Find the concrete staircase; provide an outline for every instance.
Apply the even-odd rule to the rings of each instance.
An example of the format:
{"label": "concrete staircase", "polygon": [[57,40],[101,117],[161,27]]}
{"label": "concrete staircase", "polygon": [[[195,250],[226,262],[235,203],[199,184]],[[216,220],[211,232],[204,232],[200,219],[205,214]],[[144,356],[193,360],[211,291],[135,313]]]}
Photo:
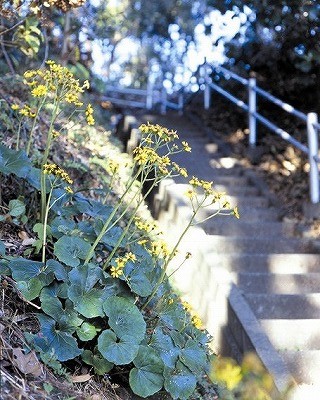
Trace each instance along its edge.
{"label": "concrete staircase", "polygon": [[[319,400],[320,394],[320,255],[314,248],[311,240],[294,237],[296,228],[295,223],[284,219],[281,208],[259,177],[252,171],[241,166],[237,160],[228,156],[223,144],[210,143],[205,131],[186,119],[175,115],[163,116],[143,116],[142,122],[150,121],[161,124],[178,131],[181,140],[187,140],[192,148],[192,154],[178,154],[175,161],[188,169],[189,176],[195,175],[202,179],[213,180],[215,189],[228,193],[231,205],[238,205],[241,220],[228,216],[219,216],[207,221],[201,226],[192,227],[180,246],[180,256],[172,264],[172,272],[180,265],[187,250],[194,256],[174,274],[174,284],[191,303],[203,319],[205,326],[213,336],[216,350],[220,353],[233,356],[240,361],[243,354],[248,351],[255,351],[274,378],[276,386],[281,390],[293,378],[298,386],[291,399]],[[183,230],[191,213],[186,195],[186,183],[180,179],[164,181],[153,199],[153,213],[173,242]],[[202,219],[208,215],[204,213],[198,219]]]}

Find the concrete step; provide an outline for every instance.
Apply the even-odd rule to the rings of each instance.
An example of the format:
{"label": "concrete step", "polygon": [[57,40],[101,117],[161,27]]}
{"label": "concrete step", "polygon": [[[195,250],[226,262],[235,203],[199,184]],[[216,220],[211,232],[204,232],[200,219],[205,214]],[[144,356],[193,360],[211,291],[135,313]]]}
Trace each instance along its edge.
{"label": "concrete step", "polygon": [[304,294],[252,294],[244,293],[244,296],[258,319],[299,319],[303,318],[310,319],[320,319],[320,293]]}
{"label": "concrete step", "polygon": [[[214,189],[219,192],[223,192],[227,194],[227,195],[234,196],[240,195],[241,196],[256,196],[260,193],[258,188],[251,186],[244,186],[244,187],[239,185],[233,186],[224,185],[220,184],[216,184],[218,185],[214,185]],[[202,179],[204,179],[209,180],[205,178]]]}
{"label": "concrete step", "polygon": [[288,274],[293,274],[320,273],[320,254],[285,254],[281,253],[277,254],[237,254],[233,253],[229,254],[218,254],[214,252],[207,253],[204,253],[200,262],[207,264],[213,268],[220,268],[225,269],[231,272],[239,272],[252,273],[256,272],[263,273]]}
{"label": "concrete step", "polygon": [[[289,369],[298,383],[311,384],[319,384],[320,368],[320,350],[306,350],[296,351],[290,350],[288,351],[281,351],[280,353],[282,357],[288,366]],[[316,400],[320,398],[320,392],[317,397],[305,397],[305,400]]]}
{"label": "concrete step", "polygon": [[213,182],[214,186],[217,185],[236,186],[240,185],[241,186],[251,186],[249,183],[248,178],[244,176],[224,176],[218,174],[215,170],[213,175],[212,173],[213,178]]}
{"label": "concrete step", "polygon": [[194,244],[202,247],[204,251],[210,251],[211,254],[229,254],[235,253],[258,254],[285,253],[307,253],[311,250],[310,240],[305,240],[293,238],[286,239],[275,237],[271,238],[255,237],[256,238],[212,235],[207,235],[204,237],[199,238],[199,243]]}
{"label": "concrete step", "polygon": [[[242,209],[239,205],[240,215],[240,220],[230,219],[211,219],[205,222],[201,225],[207,234],[212,235],[237,236],[264,237],[270,237],[275,236],[280,237],[284,235],[293,236],[295,229],[294,223],[286,223],[274,221],[273,222],[265,221],[259,224],[253,220],[249,222],[243,219]],[[234,202],[230,204],[234,207]]]}
{"label": "concrete step", "polygon": [[293,319],[295,320],[285,319],[281,320],[277,319],[266,319],[260,321],[261,326],[275,348],[281,351],[290,350],[320,350],[320,319]]}
{"label": "concrete step", "polygon": [[302,274],[281,274],[259,273],[232,273],[233,280],[243,292],[247,294],[262,293],[287,294],[297,294],[316,293],[320,293],[320,272],[318,273],[310,273],[306,275]]}
{"label": "concrete step", "polygon": [[[262,221],[273,221],[271,222],[279,221],[280,217],[279,211],[275,207],[263,208],[252,208],[247,206],[239,208],[240,217],[241,221],[244,221],[248,223],[262,223]],[[200,210],[197,214],[197,221],[201,221],[220,210],[214,204],[213,205]],[[226,225],[230,222],[232,225],[236,225],[231,218],[226,219],[225,215],[220,214],[211,219],[211,224],[213,225],[217,222],[222,223],[223,221]]]}
{"label": "concrete step", "polygon": [[240,196],[227,196],[227,199],[230,203],[232,207],[237,206],[239,207],[239,210],[245,208],[245,207],[252,208],[256,208],[254,207],[261,208],[266,208],[270,205],[270,201],[266,198],[261,196],[250,196],[249,198],[244,196],[238,195]]}

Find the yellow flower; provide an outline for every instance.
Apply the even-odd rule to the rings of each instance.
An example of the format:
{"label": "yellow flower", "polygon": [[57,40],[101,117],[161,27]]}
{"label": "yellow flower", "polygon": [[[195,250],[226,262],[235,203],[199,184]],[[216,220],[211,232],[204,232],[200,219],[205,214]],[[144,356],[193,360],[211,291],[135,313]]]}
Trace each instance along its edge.
{"label": "yellow flower", "polygon": [[192,189],[188,189],[186,193],[185,194],[188,198],[192,200],[196,195],[196,192]]}
{"label": "yellow flower", "polygon": [[129,252],[125,254],[124,258],[126,261],[130,261],[134,262],[136,261],[136,257],[135,254],[131,253],[133,252]]}
{"label": "yellow flower", "polygon": [[86,118],[88,125],[94,125],[95,123],[95,121],[93,117],[93,108],[91,104],[88,104],[85,112],[86,116]]}
{"label": "yellow flower", "polygon": [[122,274],[123,276],[123,268],[121,268],[117,266],[112,266],[110,269],[110,275],[114,278],[119,278]]}
{"label": "yellow flower", "polygon": [[52,133],[53,138],[56,138],[60,136],[60,132],[59,132],[55,130],[53,130]]}
{"label": "yellow flower", "polygon": [[28,79],[34,77],[36,75],[36,71],[32,70],[29,70],[24,73],[24,78]]}
{"label": "yellow flower", "polygon": [[218,381],[223,382],[226,386],[228,390],[232,390],[236,388],[240,382],[242,378],[241,367],[236,364],[234,360],[227,358],[222,359],[217,359],[213,365],[213,375]]}
{"label": "yellow flower", "polygon": [[183,141],[182,142],[183,150],[186,152],[191,152],[191,148],[188,143],[189,142]]}
{"label": "yellow flower", "polygon": [[68,187],[65,187],[66,192],[70,194],[73,194],[74,193],[71,187],[70,186],[66,186]]}
{"label": "yellow flower", "polygon": [[88,89],[90,88],[90,84],[88,80],[85,80],[83,84],[83,88]]}
{"label": "yellow flower", "polygon": [[11,109],[14,110],[19,110],[20,108],[20,106],[16,104],[12,104],[14,105],[11,105]]}
{"label": "yellow flower", "polygon": [[37,97],[41,97],[46,95],[47,93],[47,87],[44,85],[42,85],[40,84],[31,91],[32,96]]}
{"label": "yellow flower", "polygon": [[238,212],[238,207],[236,207],[238,206],[234,207],[233,211],[233,215],[238,219],[240,218],[239,211]]}
{"label": "yellow flower", "polygon": [[188,312],[190,312],[192,309],[191,305],[186,301],[184,301],[183,300],[182,305],[185,311],[186,310]]}
{"label": "yellow flower", "polygon": [[200,317],[196,315],[193,316],[191,321],[194,326],[198,329],[200,329],[202,326],[202,321]]}

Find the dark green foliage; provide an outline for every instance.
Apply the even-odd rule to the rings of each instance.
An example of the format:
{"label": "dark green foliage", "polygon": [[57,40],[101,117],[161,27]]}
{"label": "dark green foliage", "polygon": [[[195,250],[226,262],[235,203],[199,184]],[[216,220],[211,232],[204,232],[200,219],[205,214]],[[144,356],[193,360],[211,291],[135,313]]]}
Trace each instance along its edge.
{"label": "dark green foliage", "polygon": [[[74,195],[64,200],[59,207],[51,209],[47,229],[48,244],[53,252],[53,257],[43,262],[21,257],[5,256],[5,245],[0,241],[0,273],[11,275],[24,297],[41,305],[41,309],[37,315],[41,332],[25,334],[28,341],[37,352],[42,361],[59,373],[64,374],[63,362],[79,358],[94,369],[95,374],[112,373],[114,365],[126,365],[132,390],[139,396],[147,397],[165,388],[174,399],[186,399],[191,396],[199,379],[205,374],[209,367],[208,335],[193,326],[189,315],[177,299],[172,300],[170,288],[166,280],[160,285],[154,298],[144,310],[144,304],[158,283],[161,272],[161,264],[145,248],[134,241],[129,245],[125,237],[109,266],[101,262],[117,244],[123,229],[116,223],[102,238],[89,261],[85,262],[88,252],[103,228],[103,224],[113,211],[112,207],[87,199],[81,195]],[[22,180],[33,167],[31,162],[22,151],[16,152],[1,146],[2,162],[1,172],[6,175],[11,174]],[[123,270],[123,275],[118,278],[111,278],[109,267],[116,264],[115,258],[126,251],[131,251],[135,256],[135,261],[128,261]],[[10,202],[9,210],[16,217],[25,213],[25,204],[19,199]],[[33,228],[40,238],[43,233],[43,224],[37,223]],[[34,182],[32,187],[37,187],[38,183]]]}

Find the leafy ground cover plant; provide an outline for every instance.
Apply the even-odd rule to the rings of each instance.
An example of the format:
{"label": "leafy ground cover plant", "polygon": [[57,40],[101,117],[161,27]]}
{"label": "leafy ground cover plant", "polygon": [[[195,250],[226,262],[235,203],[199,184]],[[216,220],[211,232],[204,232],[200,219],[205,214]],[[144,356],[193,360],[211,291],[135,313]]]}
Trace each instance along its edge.
{"label": "leafy ground cover plant", "polygon": [[[13,104],[11,108],[16,114],[19,128],[13,147],[0,145],[0,172],[5,179],[13,179],[17,184],[17,196],[2,207],[2,218],[33,232],[32,248],[19,257],[9,254],[4,244],[0,242],[0,272],[14,281],[18,290],[29,304],[35,307],[38,326],[24,335],[29,347],[36,352],[42,361],[59,372],[72,362],[86,364],[97,376],[121,372],[127,375],[132,391],[143,398],[165,390],[173,399],[187,399],[192,397],[200,380],[209,373],[211,362],[209,347],[210,336],[201,327],[201,320],[189,310],[172,291],[166,275],[168,265],[176,254],[182,237],[195,222],[197,213],[209,204],[217,204],[217,209],[238,216],[237,209],[229,210],[229,206],[212,187],[212,183],[193,177],[189,180],[190,189],[186,195],[190,200],[193,212],[181,236],[172,246],[167,245],[154,224],[144,218],[145,200],[151,190],[164,179],[178,175],[187,176],[187,171],[172,161],[170,157],[180,151],[191,152],[188,142],[180,142],[177,133],[157,125],[145,124],[140,127],[142,137],[140,145],[134,151],[132,160],[126,159],[124,167],[114,158],[94,160],[109,173],[109,179],[95,192],[95,196],[85,196],[84,192],[70,176],[66,169],[54,162],[52,150],[55,139],[66,134],[66,128],[74,115],[80,116],[84,112],[84,118],[90,126],[94,124],[93,109],[90,104],[84,108],[80,95],[89,85],[88,81],[81,85],[67,69],[49,61],[45,70],[26,71],[25,78],[33,100],[30,104]],[[46,115],[47,127],[43,136],[43,151],[32,150],[42,115]],[[141,188],[147,181],[149,189],[143,195]],[[25,129],[26,135],[20,135],[21,129]]]}

